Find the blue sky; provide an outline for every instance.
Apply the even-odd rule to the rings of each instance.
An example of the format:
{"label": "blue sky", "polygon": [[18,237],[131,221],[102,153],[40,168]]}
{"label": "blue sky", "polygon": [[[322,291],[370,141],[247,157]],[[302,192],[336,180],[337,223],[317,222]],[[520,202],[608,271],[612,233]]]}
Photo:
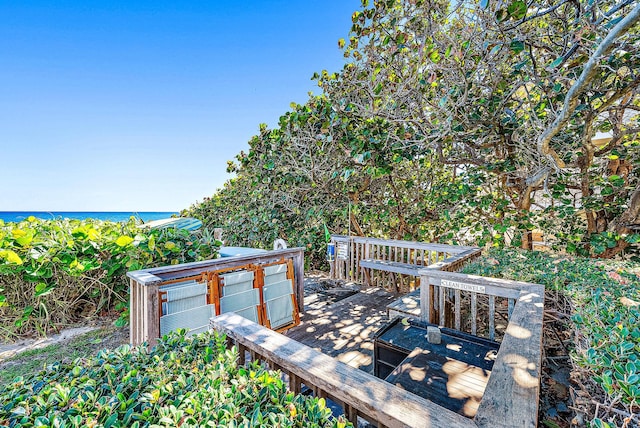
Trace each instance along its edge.
{"label": "blue sky", "polygon": [[352,12],[360,8],[360,0],[274,0],[235,2],[210,1],[133,1],[121,2],[69,1],[0,1],[0,188],[0,211],[34,210],[121,211],[177,211],[209,196],[227,180],[226,161],[245,148],[261,122],[273,126],[293,101],[305,103],[308,91],[320,92],[310,77],[316,70],[340,71],[344,60],[336,42],[348,36]]}

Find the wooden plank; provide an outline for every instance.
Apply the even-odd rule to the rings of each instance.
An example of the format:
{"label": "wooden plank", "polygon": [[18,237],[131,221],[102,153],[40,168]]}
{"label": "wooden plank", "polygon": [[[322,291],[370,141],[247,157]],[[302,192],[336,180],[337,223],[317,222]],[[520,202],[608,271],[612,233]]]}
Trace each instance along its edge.
{"label": "wooden plank", "polygon": [[473,276],[463,274],[440,271],[428,269],[420,269],[421,283],[428,282],[433,285],[446,287],[452,289],[457,289],[500,297],[517,298],[523,286],[529,286],[530,284],[492,278]]}
{"label": "wooden plank", "polygon": [[[395,245],[406,248],[411,248],[441,251],[449,251],[453,253],[457,253],[473,249],[477,249],[478,247],[441,244],[410,241],[390,239],[385,239],[366,237],[357,237],[355,236],[350,238],[357,242],[366,242],[370,244],[385,245]],[[348,241],[349,237],[340,235],[332,235],[332,238]]]}
{"label": "wooden plank", "polygon": [[[137,339],[139,326],[138,322],[138,318],[140,311],[130,311],[130,335],[129,333],[130,340],[130,344],[135,345],[139,344]],[[139,288],[136,282],[131,278],[129,282],[130,300],[130,307],[138,307],[139,301],[138,290]]]}
{"label": "wooden plank", "polygon": [[351,280],[352,282],[356,282],[358,281],[359,269],[358,261],[359,261],[357,244],[353,241],[351,244]]}
{"label": "wooden plank", "polygon": [[[485,286],[487,290],[486,294],[492,294],[491,288],[499,289],[512,290],[516,291],[511,298],[518,298],[520,290],[530,287],[533,284],[519,281],[513,281],[497,278],[483,277],[452,272],[448,272],[430,269],[427,268],[420,272],[422,276],[428,276],[435,279],[444,279],[472,284],[481,285]],[[496,294],[496,296],[505,297],[509,297]]]}
{"label": "wooden plank", "polygon": [[488,314],[489,321],[488,319],[489,325],[489,336],[490,340],[494,340],[495,338],[495,296],[491,295],[489,297],[489,316]]}
{"label": "wooden plank", "polygon": [[475,418],[478,427],[515,427],[536,428],[538,419],[538,401],[540,390],[541,358],[542,354],[542,333],[544,302],[544,286],[530,284],[520,295],[507,328],[482,400]]}
{"label": "wooden plank", "polygon": [[433,304],[431,285],[427,284],[425,285],[421,285],[420,290],[420,308],[421,320],[432,324],[432,320],[430,316],[432,304]]}
{"label": "wooden plank", "polygon": [[387,272],[390,272],[415,276],[417,276],[419,271],[421,267],[406,263],[400,263],[391,261],[387,261],[370,259],[365,259],[360,261],[360,266],[366,268]]}
{"label": "wooden plank", "polygon": [[454,327],[457,331],[461,329],[461,294],[460,290],[455,290],[454,294],[455,310]]}
{"label": "wooden plank", "polygon": [[294,287],[296,295],[298,306],[298,312],[303,314],[304,310],[304,251],[299,251],[293,255],[293,264],[295,275],[295,282]]}
{"label": "wooden plank", "polygon": [[145,323],[143,330],[142,340],[147,342],[150,347],[157,345],[157,340],[160,336],[160,320],[158,316],[158,292],[159,286],[148,286],[144,288],[144,312],[143,310],[144,318],[143,322]]}
{"label": "wooden plank", "polygon": [[355,426],[357,426],[357,410],[351,406],[345,403],[344,408],[344,412],[345,416],[349,422],[350,422]]}
{"label": "wooden plank", "polygon": [[471,309],[471,334],[473,335],[477,335],[477,294],[472,292],[471,295],[471,303],[470,301]]}
{"label": "wooden plank", "polygon": [[346,403],[361,413],[390,427],[460,427],[468,428],[475,427],[475,423],[471,420],[390,384],[369,374],[340,362],[309,347],[249,321],[235,314],[225,314],[211,320],[211,326],[233,338],[237,343],[241,343],[250,348],[258,349],[266,359],[274,361],[286,371],[306,379],[314,386],[328,393],[342,402]]}
{"label": "wooden plank", "polygon": [[445,292],[444,288],[440,287],[438,288],[439,298],[439,309],[438,307],[439,315],[439,325],[444,326],[445,324]]}

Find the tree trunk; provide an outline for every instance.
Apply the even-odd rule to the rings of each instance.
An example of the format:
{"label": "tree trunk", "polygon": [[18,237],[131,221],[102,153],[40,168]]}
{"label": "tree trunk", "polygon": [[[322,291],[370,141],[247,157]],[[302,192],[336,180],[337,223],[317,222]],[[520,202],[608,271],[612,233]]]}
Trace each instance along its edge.
{"label": "tree trunk", "polygon": [[[634,191],[629,201],[628,207],[618,219],[613,226],[613,231],[619,235],[633,234],[635,228],[640,228],[640,183]],[[629,246],[629,242],[624,239],[619,239],[615,247],[609,248],[597,257],[601,258],[613,258]]]}

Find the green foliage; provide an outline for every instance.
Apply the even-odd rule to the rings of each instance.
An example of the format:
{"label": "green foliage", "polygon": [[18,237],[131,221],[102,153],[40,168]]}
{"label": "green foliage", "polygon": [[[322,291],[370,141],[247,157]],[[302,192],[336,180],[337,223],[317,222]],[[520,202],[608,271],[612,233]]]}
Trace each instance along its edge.
{"label": "green foliage", "polygon": [[54,325],[72,322],[81,317],[112,309],[117,304],[119,309],[124,309],[127,303],[128,283],[125,272],[147,267],[188,262],[216,257],[219,243],[210,239],[206,233],[191,234],[187,231],[170,228],[150,231],[139,228],[133,219],[126,223],[118,223],[95,220],[41,220],[31,217],[19,223],[0,223],[0,337],[38,332],[43,333]]}
{"label": "green foliage", "polygon": [[341,418],[333,418],[323,399],[310,398],[288,392],[279,372],[273,372],[255,363],[248,368],[237,365],[237,349],[227,350],[225,337],[207,333],[190,338],[184,338],[184,332],[165,336],[153,350],[123,346],[113,351],[101,351],[96,357],[79,359],[69,364],[54,363],[31,377],[19,377],[0,387],[0,425],[12,427],[49,426],[79,427],[84,426],[128,427],[175,426],[193,427],[202,426],[227,427],[345,427],[349,424]]}
{"label": "green foliage", "polygon": [[577,339],[572,357],[575,364],[587,370],[613,401],[621,403],[630,413],[640,400],[640,264],[620,261],[595,261],[591,259],[550,255],[546,253],[511,250],[493,250],[484,258],[465,267],[463,271],[467,273],[545,284],[546,289],[564,293],[572,300],[573,306],[572,320],[575,326]]}
{"label": "green foliage", "polygon": [[[631,71],[640,68],[640,54],[617,43],[592,75],[563,128],[551,139],[549,153],[541,153],[535,142],[556,119],[572,84],[582,71],[596,46],[605,39],[611,28],[601,22],[621,19],[632,6],[617,7],[612,0],[569,3],[543,2],[530,9],[522,0],[465,2],[391,0],[367,2],[353,14],[350,38],[338,42],[347,61],[340,73],[324,71],[313,76],[324,92],[301,105],[294,104],[273,130],[261,125],[259,134],[251,139],[248,150],[229,163],[229,172],[236,174],[218,193],[184,211],[211,226],[224,228],[227,243],[268,248],[275,238],[284,238],[290,245],[305,246],[312,265],[321,267],[324,252],[323,223],[334,233],[362,235],[495,246],[520,245],[524,232],[540,228],[554,248],[580,255],[609,257],[638,250],[628,224],[636,224],[640,192],[637,169],[640,159],[640,144],[637,135],[640,82]],[[603,147],[591,143],[597,131],[612,131],[616,138]],[[567,168],[549,168],[550,153],[559,153]],[[619,37],[630,43],[638,38],[637,26]],[[542,180],[531,178],[546,170]]]}

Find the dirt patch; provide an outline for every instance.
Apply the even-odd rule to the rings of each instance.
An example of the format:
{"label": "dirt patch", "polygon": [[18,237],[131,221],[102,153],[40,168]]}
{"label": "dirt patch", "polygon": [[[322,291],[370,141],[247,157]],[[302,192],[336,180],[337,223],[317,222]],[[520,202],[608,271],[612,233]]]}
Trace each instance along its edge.
{"label": "dirt patch", "polygon": [[114,324],[115,319],[104,318],[97,321],[92,321],[90,325],[75,326],[66,329],[59,334],[45,338],[35,339],[26,339],[16,343],[0,345],[0,382],[8,382],[19,376],[26,376],[37,372],[47,365],[59,361],[65,363],[81,358],[92,356],[104,349],[112,349],[129,342],[129,331],[128,326],[117,328]]}

